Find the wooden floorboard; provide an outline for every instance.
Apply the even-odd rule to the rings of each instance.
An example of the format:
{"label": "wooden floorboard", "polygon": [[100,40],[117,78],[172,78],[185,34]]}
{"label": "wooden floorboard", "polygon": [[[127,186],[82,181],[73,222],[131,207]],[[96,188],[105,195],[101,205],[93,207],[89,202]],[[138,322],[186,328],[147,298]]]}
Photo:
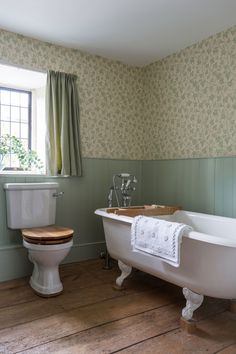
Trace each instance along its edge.
{"label": "wooden floorboard", "polygon": [[223,349],[217,352],[219,354],[235,354],[236,352],[236,343],[231,345],[230,345]]}
{"label": "wooden floorboard", "polygon": [[0,353],[26,353],[30,354],[45,353],[59,353],[66,354],[81,353],[85,354],[96,353],[125,353],[198,354],[205,353],[236,354],[236,316],[227,311],[228,303],[223,300],[206,298],[202,306],[196,311],[197,331],[195,335],[189,335],[180,330],[179,321],[184,302],[181,289],[154,277],[135,270],[125,283],[125,290],[119,291],[114,290],[112,286],[119,272],[116,266],[110,271],[103,270],[101,259],[67,265],[63,265],[60,272],[64,287],[64,293],[58,297],[45,299],[34,294],[28,284],[28,278],[11,281],[0,284]]}
{"label": "wooden floorboard", "polygon": [[[105,324],[77,334],[38,347],[25,352],[28,353],[52,353],[56,352],[71,353],[93,353],[96,347],[96,352],[107,352],[107,353],[119,350],[127,346],[137,342],[137,337],[139,341],[149,337],[158,335],[164,332],[178,328],[179,312],[181,308],[179,304],[163,306],[157,309],[144,312],[140,314],[131,316]],[[163,320],[159,321],[160,316],[163,316]]]}
{"label": "wooden floorboard", "polygon": [[[185,354],[215,353],[236,341],[236,316],[226,312],[224,312],[209,318],[198,323],[198,328],[196,334],[192,335],[187,334],[178,329],[150,339],[124,349],[119,351],[121,353],[131,354],[152,353],[161,354],[166,353],[181,354]],[[236,351],[232,352],[235,354]]]}

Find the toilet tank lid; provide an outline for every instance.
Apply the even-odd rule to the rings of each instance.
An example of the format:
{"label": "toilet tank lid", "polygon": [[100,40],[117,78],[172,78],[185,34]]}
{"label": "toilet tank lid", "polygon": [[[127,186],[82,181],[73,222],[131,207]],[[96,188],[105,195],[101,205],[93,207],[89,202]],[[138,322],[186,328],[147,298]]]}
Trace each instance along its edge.
{"label": "toilet tank lid", "polygon": [[40,183],[5,183],[4,185],[4,189],[7,190],[39,190],[57,189],[59,186],[57,182],[42,182]]}

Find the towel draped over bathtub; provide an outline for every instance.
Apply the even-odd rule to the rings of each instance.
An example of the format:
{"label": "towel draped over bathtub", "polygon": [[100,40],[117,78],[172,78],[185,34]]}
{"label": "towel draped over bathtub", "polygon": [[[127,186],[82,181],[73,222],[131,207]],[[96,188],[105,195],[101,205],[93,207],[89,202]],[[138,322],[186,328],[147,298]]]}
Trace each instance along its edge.
{"label": "towel draped over bathtub", "polygon": [[131,244],[133,252],[143,252],[159,257],[164,261],[169,264],[175,267],[179,267],[180,263],[180,251],[183,233],[187,233],[193,229],[189,226],[181,223],[171,222],[151,217],[138,216],[134,218],[131,229]]}

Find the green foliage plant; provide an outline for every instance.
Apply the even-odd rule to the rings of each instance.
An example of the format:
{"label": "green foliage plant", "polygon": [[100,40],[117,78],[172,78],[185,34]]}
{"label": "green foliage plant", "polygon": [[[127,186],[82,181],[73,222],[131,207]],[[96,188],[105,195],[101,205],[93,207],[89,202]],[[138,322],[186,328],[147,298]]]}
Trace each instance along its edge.
{"label": "green foliage plant", "polygon": [[3,164],[3,161],[4,157],[8,154],[14,154],[16,155],[18,159],[20,164],[20,168],[24,170],[30,170],[34,167],[39,170],[42,170],[43,166],[42,162],[35,151],[25,149],[25,148],[22,143],[17,137],[7,134],[0,137],[0,164]]}

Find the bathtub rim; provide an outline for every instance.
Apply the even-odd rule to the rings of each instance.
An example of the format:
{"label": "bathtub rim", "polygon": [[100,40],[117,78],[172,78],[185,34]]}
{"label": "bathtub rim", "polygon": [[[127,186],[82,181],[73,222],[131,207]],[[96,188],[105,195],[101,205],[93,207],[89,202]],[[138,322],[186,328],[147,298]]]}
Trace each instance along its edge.
{"label": "bathtub rim", "polygon": [[[183,237],[198,241],[205,242],[209,244],[219,245],[227,247],[236,248],[236,237],[235,240],[234,240],[230,238],[225,238],[205,233],[198,232],[194,231],[187,232],[189,233],[183,235]],[[122,215],[117,215],[112,213],[108,213],[106,212],[106,208],[100,208],[95,210],[95,214],[103,217],[104,218],[115,220],[117,221],[126,223],[131,225],[133,221],[133,217],[126,216]],[[236,224],[236,219],[227,217],[213,215],[211,214],[199,213],[190,211],[182,210],[180,211],[176,211],[174,214],[181,212],[183,212],[194,215],[198,215],[204,217],[209,217],[212,219],[219,219],[219,218],[226,221],[233,220]],[[163,216],[165,215],[161,215],[161,220]]]}

